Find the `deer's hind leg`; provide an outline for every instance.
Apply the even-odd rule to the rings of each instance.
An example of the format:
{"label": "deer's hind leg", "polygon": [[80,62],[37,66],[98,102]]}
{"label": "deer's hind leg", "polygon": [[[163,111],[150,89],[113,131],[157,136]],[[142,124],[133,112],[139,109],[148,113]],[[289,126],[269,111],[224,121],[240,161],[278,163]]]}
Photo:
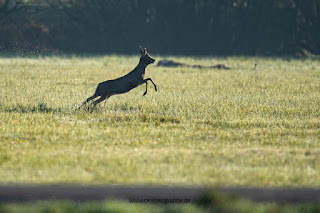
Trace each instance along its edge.
{"label": "deer's hind leg", "polygon": [[93,102],[93,109],[94,109],[96,105],[110,97],[110,95],[104,95],[102,96],[98,99]]}
{"label": "deer's hind leg", "polygon": [[83,102],[79,108],[79,109],[84,105],[90,101],[96,98],[97,97],[99,96],[95,93],[95,94],[90,97],[85,101]]}

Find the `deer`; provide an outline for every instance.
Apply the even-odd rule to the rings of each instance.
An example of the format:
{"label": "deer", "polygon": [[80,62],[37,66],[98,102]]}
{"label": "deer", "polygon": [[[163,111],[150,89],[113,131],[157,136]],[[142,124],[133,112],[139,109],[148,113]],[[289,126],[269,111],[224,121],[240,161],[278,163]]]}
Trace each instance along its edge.
{"label": "deer", "polygon": [[141,56],[138,64],[132,71],[125,75],[116,79],[106,81],[99,83],[96,89],[94,94],[90,97],[86,99],[79,108],[79,109],[90,101],[96,99],[94,98],[101,97],[93,102],[93,109],[101,102],[108,99],[113,95],[123,94],[126,93],[140,85],[146,84],[146,89],[143,95],[144,97],[147,93],[148,85],[149,80],[154,86],[156,92],[158,88],[151,78],[144,79],[146,69],[148,65],[154,63],[155,61],[147,52],[146,48],[140,47]]}

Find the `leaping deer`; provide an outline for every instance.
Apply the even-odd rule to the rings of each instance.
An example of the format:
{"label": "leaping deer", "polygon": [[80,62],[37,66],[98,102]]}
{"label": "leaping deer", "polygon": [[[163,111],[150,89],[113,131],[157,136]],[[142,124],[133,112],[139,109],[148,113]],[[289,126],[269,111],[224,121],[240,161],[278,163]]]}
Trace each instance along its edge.
{"label": "leaping deer", "polygon": [[99,83],[94,94],[85,101],[82,104],[79,109],[84,105],[90,101],[100,96],[101,97],[93,102],[93,109],[99,103],[107,99],[113,95],[122,94],[128,92],[134,88],[142,84],[146,83],[146,89],[143,96],[147,94],[147,89],[148,81],[151,81],[154,86],[156,92],[157,90],[157,85],[153,82],[151,78],[144,79],[146,67],[150,64],[154,63],[155,61],[147,52],[146,48],[143,48],[140,46],[141,57],[139,63],[134,70],[123,76],[113,80],[109,80],[104,82]]}

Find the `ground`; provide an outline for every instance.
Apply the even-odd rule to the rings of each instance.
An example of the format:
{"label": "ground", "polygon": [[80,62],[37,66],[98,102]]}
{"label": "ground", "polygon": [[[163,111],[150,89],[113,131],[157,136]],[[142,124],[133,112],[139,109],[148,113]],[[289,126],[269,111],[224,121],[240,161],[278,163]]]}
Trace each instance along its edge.
{"label": "ground", "polygon": [[[157,93],[149,83],[148,95],[142,97],[146,86],[141,86],[125,94],[112,97],[92,112],[76,109],[84,100],[93,94],[99,82],[119,77],[134,69],[139,60],[139,56],[127,56],[112,55],[106,56],[80,57],[76,56],[27,58],[12,57],[0,59],[0,178],[2,184],[34,183],[38,184],[67,183],[94,184],[144,184],[169,185],[248,186],[278,187],[282,186],[299,187],[303,186],[320,187],[320,62],[318,58],[295,59],[287,58],[227,57],[223,58],[209,57],[168,57],[182,63],[197,64],[208,66],[222,63],[233,68],[229,70],[184,68],[165,68],[149,65],[145,76],[152,78],[159,88]],[[165,57],[154,55],[156,61]]]}

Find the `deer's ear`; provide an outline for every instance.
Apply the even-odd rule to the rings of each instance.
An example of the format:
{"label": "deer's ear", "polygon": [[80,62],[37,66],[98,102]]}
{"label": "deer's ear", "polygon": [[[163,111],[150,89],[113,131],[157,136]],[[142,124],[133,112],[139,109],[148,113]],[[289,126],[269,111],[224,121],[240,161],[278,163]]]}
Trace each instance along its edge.
{"label": "deer's ear", "polygon": [[139,46],[140,48],[141,55],[145,55],[146,53],[146,48],[141,48],[143,47]]}

